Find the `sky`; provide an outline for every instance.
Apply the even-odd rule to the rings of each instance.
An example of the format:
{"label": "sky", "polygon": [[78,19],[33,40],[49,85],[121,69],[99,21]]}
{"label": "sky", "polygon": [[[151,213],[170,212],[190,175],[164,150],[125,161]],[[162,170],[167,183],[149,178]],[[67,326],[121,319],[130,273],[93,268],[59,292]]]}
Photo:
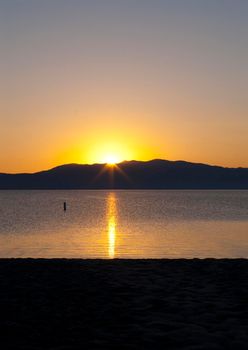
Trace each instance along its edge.
{"label": "sky", "polygon": [[1,49],[0,74],[0,172],[34,172],[67,163],[89,163],[104,162],[111,158],[117,161],[136,159],[143,160],[158,158],[173,160],[184,160],[231,167],[248,166],[248,0],[43,0],[0,0],[0,45]]}

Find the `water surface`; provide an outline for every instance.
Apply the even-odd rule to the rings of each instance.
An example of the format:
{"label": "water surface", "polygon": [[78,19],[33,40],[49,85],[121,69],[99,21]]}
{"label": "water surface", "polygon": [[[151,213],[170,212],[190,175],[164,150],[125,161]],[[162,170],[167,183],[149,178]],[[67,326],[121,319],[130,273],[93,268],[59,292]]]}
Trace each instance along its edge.
{"label": "water surface", "polygon": [[[32,191],[0,191],[0,257],[37,257],[50,258],[54,257],[75,258],[189,258],[196,257],[201,258],[210,257],[223,258],[248,257],[248,191],[173,191],[169,190],[121,191],[88,191],[82,190],[68,191]],[[63,201],[67,201],[67,212],[63,211]]]}

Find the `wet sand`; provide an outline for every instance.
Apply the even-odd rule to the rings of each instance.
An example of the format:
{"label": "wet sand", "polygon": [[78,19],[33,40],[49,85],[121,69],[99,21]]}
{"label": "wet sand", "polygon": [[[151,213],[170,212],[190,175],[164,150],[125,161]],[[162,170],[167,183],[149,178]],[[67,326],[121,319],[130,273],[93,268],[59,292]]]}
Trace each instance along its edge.
{"label": "wet sand", "polygon": [[237,259],[233,260],[216,260],[212,259],[200,260],[84,260],[0,259],[0,302],[1,318],[0,331],[2,349],[58,349],[175,349],[248,349],[248,260]]}

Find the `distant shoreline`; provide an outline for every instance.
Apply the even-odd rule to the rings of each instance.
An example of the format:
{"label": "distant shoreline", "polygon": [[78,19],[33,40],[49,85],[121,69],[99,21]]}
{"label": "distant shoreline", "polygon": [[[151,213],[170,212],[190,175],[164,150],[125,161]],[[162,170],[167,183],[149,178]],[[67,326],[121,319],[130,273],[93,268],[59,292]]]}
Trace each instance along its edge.
{"label": "distant shoreline", "polygon": [[133,161],[128,161],[111,166],[104,164],[83,165],[77,164],[68,164],[56,167],[52,169],[31,174],[8,174],[0,173],[0,189],[95,189],[111,190],[116,189],[149,189],[154,190],[159,189],[176,189],[180,190],[191,189],[248,189],[248,168],[227,168],[183,161],[170,161],[157,159],[145,162]]}
{"label": "distant shoreline", "polygon": [[21,188],[1,189],[0,187],[0,191],[53,191],[248,191],[248,188],[110,188],[106,189],[92,188],[88,188],[84,189],[80,188],[69,188],[71,189],[65,188],[66,189],[60,188],[28,188]]}

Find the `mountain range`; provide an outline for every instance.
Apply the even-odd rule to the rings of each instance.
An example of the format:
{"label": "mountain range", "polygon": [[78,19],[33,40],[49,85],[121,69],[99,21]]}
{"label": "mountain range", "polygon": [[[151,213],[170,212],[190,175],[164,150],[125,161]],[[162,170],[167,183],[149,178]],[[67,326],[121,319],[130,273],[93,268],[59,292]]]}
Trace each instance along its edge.
{"label": "mountain range", "polygon": [[156,159],[149,161],[125,161],[116,165],[97,164],[89,165],[71,164],[63,165],[44,171],[33,173],[10,174],[0,173],[0,189],[248,189],[248,168],[227,168],[183,161],[172,161]]}

